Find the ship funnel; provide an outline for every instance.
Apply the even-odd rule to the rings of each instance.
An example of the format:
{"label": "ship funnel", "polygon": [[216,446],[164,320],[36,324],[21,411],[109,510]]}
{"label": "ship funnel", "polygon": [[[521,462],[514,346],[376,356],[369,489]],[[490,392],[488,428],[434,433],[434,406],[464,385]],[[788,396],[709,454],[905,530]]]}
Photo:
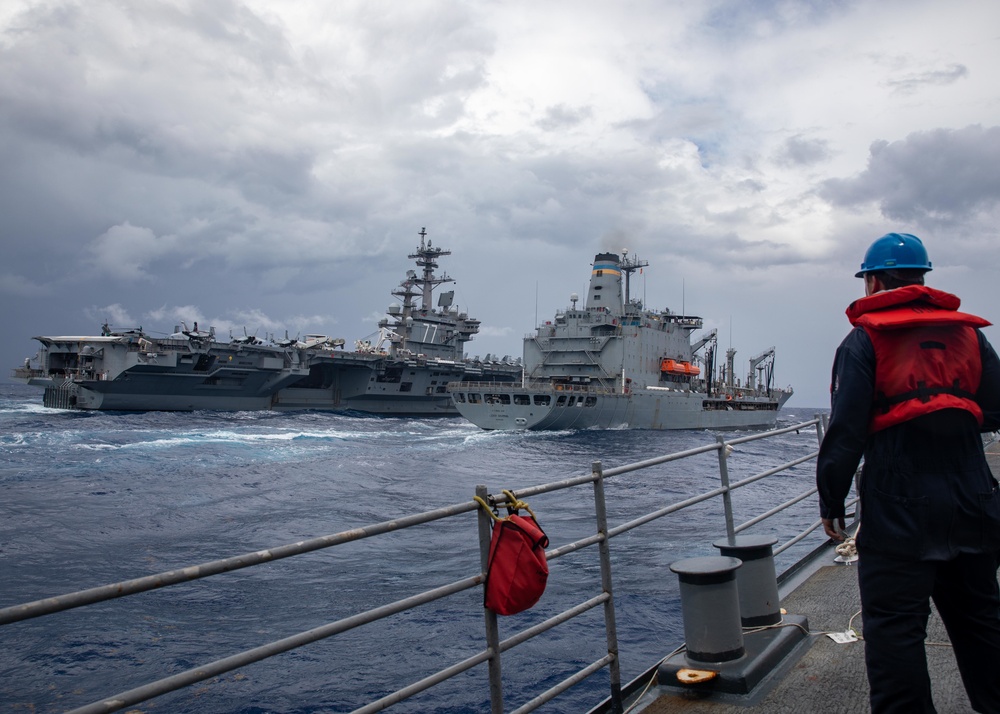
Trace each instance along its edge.
{"label": "ship funnel", "polygon": [[586,306],[588,310],[606,310],[616,315],[622,314],[624,305],[622,291],[620,259],[618,255],[613,253],[604,253],[595,255]]}

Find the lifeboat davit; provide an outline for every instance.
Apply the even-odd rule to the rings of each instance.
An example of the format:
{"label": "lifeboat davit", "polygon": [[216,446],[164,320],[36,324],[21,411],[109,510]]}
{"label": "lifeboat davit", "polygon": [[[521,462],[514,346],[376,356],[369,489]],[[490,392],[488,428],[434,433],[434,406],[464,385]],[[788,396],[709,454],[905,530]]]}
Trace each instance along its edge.
{"label": "lifeboat davit", "polygon": [[700,368],[686,361],[682,361],[671,359],[663,359],[661,362],[661,371],[670,374],[674,374],[688,376],[696,376],[700,374]]}

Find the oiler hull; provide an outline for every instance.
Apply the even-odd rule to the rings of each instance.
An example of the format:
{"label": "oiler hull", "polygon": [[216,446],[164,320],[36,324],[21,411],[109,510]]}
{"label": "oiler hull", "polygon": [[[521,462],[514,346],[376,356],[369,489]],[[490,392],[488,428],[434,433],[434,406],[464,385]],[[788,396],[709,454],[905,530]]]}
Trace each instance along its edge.
{"label": "oiler hull", "polygon": [[778,410],[790,396],[790,392],[778,391],[766,396],[720,397],[697,392],[659,388],[636,389],[628,393],[590,390],[560,390],[549,388],[515,388],[498,389],[496,385],[452,385],[451,389],[456,408],[463,417],[485,430],[560,430],[620,428],[662,430],[752,428],[773,426],[776,422]]}

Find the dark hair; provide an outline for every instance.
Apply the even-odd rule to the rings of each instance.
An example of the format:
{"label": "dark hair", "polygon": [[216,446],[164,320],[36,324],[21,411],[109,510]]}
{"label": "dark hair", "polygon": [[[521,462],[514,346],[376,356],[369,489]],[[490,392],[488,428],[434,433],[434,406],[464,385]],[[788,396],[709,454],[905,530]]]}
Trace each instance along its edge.
{"label": "dark hair", "polygon": [[873,275],[878,278],[885,288],[885,289],[890,290],[911,285],[923,285],[925,270],[919,269],[889,269],[891,270],[877,271],[873,272]]}

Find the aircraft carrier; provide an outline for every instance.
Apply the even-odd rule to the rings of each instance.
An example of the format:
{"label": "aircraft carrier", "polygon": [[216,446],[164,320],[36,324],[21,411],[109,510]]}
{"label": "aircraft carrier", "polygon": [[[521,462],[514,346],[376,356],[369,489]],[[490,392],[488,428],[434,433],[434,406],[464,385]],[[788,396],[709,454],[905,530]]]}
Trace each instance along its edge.
{"label": "aircraft carrier", "polygon": [[214,331],[180,325],[167,337],[156,337],[139,329],[115,330],[105,323],[99,336],[35,336],[43,347],[10,375],[15,381],[44,388],[43,405],[66,409],[135,411],[248,410],[296,410],[351,411],[381,415],[430,416],[457,416],[446,384],[465,381],[496,383],[520,381],[520,359],[465,358],[465,345],[479,332],[480,322],[454,306],[454,291],[438,291],[436,307],[433,300],[436,287],[455,281],[445,273],[437,276],[438,260],[451,252],[433,245],[422,228],[419,247],[408,256],[417,265],[391,294],[401,302],[392,304],[378,325],[378,338],[355,341],[354,351],[344,350],[344,339],[315,334],[293,339],[259,339],[251,335],[220,340]]}

